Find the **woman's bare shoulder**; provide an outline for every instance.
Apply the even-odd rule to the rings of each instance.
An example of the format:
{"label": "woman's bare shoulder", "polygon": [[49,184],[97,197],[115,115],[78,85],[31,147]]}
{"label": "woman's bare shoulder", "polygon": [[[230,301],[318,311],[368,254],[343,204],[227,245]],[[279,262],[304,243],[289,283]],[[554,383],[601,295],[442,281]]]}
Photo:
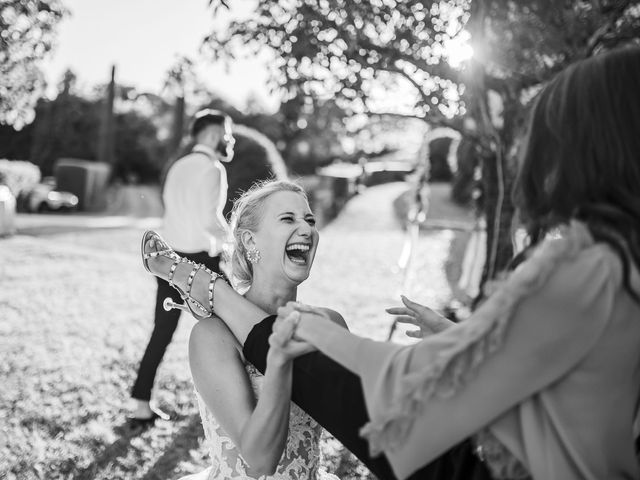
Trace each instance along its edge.
{"label": "woman's bare shoulder", "polygon": [[189,354],[190,358],[197,356],[204,356],[212,361],[221,362],[242,362],[240,354],[241,349],[240,345],[223,321],[216,317],[198,321],[193,327],[190,335],[189,344]]}

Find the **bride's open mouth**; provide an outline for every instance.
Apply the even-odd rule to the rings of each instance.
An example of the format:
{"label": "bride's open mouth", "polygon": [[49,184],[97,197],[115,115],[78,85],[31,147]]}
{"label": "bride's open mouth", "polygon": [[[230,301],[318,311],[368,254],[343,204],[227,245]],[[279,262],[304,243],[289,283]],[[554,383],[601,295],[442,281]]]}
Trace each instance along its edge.
{"label": "bride's open mouth", "polygon": [[303,266],[307,266],[309,262],[309,255],[311,247],[309,244],[303,243],[293,243],[286,246],[285,251],[287,258],[293,263],[297,265]]}

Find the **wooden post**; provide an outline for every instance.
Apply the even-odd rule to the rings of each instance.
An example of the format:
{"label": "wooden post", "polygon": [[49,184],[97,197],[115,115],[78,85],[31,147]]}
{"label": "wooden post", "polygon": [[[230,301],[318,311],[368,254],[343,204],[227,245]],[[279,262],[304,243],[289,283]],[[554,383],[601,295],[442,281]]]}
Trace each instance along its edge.
{"label": "wooden post", "polygon": [[170,141],[169,156],[171,158],[175,157],[178,153],[182,142],[184,126],[185,108],[185,102],[184,93],[176,98],[176,100],[173,111],[173,118]]}
{"label": "wooden post", "polygon": [[113,107],[115,96],[115,72],[116,68],[114,64],[111,69],[111,75],[110,82],[107,88],[107,94],[103,106],[99,133],[97,153],[98,161],[106,163],[112,166],[115,161],[114,148],[114,116]]}

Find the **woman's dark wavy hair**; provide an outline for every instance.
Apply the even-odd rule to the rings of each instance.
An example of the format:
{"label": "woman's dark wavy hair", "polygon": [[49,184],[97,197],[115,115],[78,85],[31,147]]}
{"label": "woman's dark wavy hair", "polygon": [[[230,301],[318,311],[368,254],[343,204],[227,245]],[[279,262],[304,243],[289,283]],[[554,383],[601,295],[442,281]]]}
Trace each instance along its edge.
{"label": "woman's dark wavy hair", "polygon": [[551,81],[539,95],[531,113],[528,133],[522,151],[521,166],[514,188],[514,201],[519,210],[533,244],[541,240],[549,230],[574,218],[586,223],[595,240],[608,243],[622,259],[624,286],[636,300],[640,302],[640,293],[632,290],[630,276],[631,261],[640,269],[640,47],[627,47],[601,54],[570,66]]}

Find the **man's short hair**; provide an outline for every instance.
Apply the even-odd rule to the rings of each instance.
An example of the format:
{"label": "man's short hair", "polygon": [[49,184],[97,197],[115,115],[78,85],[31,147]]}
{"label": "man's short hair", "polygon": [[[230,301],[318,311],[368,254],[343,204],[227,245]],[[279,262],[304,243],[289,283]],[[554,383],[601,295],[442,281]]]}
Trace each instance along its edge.
{"label": "man's short hair", "polygon": [[194,115],[194,119],[191,126],[191,136],[194,138],[204,129],[210,125],[223,125],[227,122],[231,122],[231,118],[228,115],[221,111],[212,109],[204,109],[199,111]]}

